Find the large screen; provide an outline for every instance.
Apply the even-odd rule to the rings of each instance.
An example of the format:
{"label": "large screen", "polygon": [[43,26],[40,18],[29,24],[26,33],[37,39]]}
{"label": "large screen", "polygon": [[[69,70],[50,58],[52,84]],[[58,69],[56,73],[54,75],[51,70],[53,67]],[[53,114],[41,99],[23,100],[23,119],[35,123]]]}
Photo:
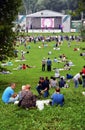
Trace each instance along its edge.
{"label": "large screen", "polygon": [[41,28],[54,28],[54,18],[41,18]]}

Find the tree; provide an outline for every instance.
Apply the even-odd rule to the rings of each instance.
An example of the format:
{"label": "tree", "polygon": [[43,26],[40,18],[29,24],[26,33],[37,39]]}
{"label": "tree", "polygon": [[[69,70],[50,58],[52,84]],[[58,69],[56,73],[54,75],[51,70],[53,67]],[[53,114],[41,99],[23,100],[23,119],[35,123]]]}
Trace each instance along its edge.
{"label": "tree", "polygon": [[43,3],[46,8],[47,9],[55,11],[60,12],[66,8],[65,3],[63,0],[43,0]]}
{"label": "tree", "polygon": [[80,12],[82,12],[82,10],[85,14],[85,0],[79,0],[78,5],[78,9],[76,9]]}
{"label": "tree", "polygon": [[79,0],[78,5],[78,7],[76,11],[77,13],[75,14],[79,15],[77,14],[81,14],[81,19],[82,23],[81,32],[82,41],[84,41],[85,43],[85,25],[84,20],[85,22],[84,18],[85,10],[85,0]]}
{"label": "tree", "polygon": [[36,12],[39,11],[47,9],[46,8],[44,4],[43,5],[43,1],[39,2],[37,2],[35,6],[35,10]]}
{"label": "tree", "polygon": [[21,4],[21,0],[0,0],[0,61],[1,61],[7,58],[8,57],[12,57],[13,55],[13,51],[14,47],[13,44],[14,38],[14,34],[12,30],[13,25],[13,21],[15,20],[19,10],[19,8]]}
{"label": "tree", "polygon": [[25,10],[26,13],[25,14],[33,13],[37,10],[35,10],[36,3],[37,5],[38,0],[22,0],[23,2],[23,3]]}

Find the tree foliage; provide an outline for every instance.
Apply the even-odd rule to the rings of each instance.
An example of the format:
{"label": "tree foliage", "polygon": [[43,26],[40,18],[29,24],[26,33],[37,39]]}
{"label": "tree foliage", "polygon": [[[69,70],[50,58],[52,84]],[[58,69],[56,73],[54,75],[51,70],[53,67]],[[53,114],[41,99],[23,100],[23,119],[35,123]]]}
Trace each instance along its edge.
{"label": "tree foliage", "polygon": [[46,9],[53,10],[54,11],[61,12],[61,11],[66,9],[65,2],[66,4],[65,0],[64,2],[61,0],[44,0],[43,3],[45,5]]}
{"label": "tree foliage", "polygon": [[78,10],[79,12],[83,11],[85,14],[85,0],[79,0],[78,5]]}
{"label": "tree foliage", "polygon": [[31,12],[31,13],[45,9],[56,11],[58,12],[62,12],[64,9],[64,12],[68,12],[66,11],[71,10],[73,12],[78,6],[78,1],[80,0],[74,0],[76,1],[72,0],[23,0],[23,2],[24,6],[27,11],[27,13]]}
{"label": "tree foliage", "polygon": [[[72,14],[72,19],[80,19],[81,15],[80,13],[83,9],[85,12],[85,6],[84,8],[85,2],[85,0],[23,0],[23,2],[25,10],[24,14],[26,14],[26,11],[28,13],[32,13],[42,10],[46,9],[55,11],[59,12],[63,12],[67,14],[68,13]],[[78,11],[77,16],[75,10],[78,9]]]}
{"label": "tree foliage", "polygon": [[85,0],[79,0],[78,5],[78,7],[76,11],[78,16],[78,14],[81,14],[82,25],[81,29],[81,33],[82,41],[84,41],[85,43],[85,25],[84,21],[85,9]]}
{"label": "tree foliage", "polygon": [[23,1],[23,5],[25,9],[25,14],[33,13],[37,10],[35,8],[38,2],[38,0],[21,0]]}
{"label": "tree foliage", "polygon": [[21,4],[21,0],[15,0],[17,1],[13,0],[1,0],[0,3],[0,61],[2,61],[2,60],[7,58],[8,57],[14,56],[13,55],[13,51],[14,47],[13,46],[14,34],[12,30],[13,25],[13,21],[16,19],[16,15],[18,14],[19,7]]}

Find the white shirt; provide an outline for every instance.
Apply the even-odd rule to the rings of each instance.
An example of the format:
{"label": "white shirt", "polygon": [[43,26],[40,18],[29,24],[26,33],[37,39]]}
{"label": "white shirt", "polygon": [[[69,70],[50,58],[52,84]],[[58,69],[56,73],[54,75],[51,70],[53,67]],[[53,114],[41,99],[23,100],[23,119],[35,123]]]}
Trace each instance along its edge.
{"label": "white shirt", "polygon": [[78,80],[81,76],[80,73],[77,73],[73,78],[74,80]]}

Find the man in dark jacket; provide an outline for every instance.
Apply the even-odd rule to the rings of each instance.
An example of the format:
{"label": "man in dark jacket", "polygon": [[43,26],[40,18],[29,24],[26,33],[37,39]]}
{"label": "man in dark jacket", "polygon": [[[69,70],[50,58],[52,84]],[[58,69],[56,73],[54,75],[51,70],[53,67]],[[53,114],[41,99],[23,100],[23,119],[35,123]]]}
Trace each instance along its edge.
{"label": "man in dark jacket", "polygon": [[39,83],[39,84],[36,89],[37,89],[37,90],[39,94],[39,95],[43,95],[43,97],[48,97],[49,95],[49,85],[48,81],[45,80],[44,77],[41,77]]}

